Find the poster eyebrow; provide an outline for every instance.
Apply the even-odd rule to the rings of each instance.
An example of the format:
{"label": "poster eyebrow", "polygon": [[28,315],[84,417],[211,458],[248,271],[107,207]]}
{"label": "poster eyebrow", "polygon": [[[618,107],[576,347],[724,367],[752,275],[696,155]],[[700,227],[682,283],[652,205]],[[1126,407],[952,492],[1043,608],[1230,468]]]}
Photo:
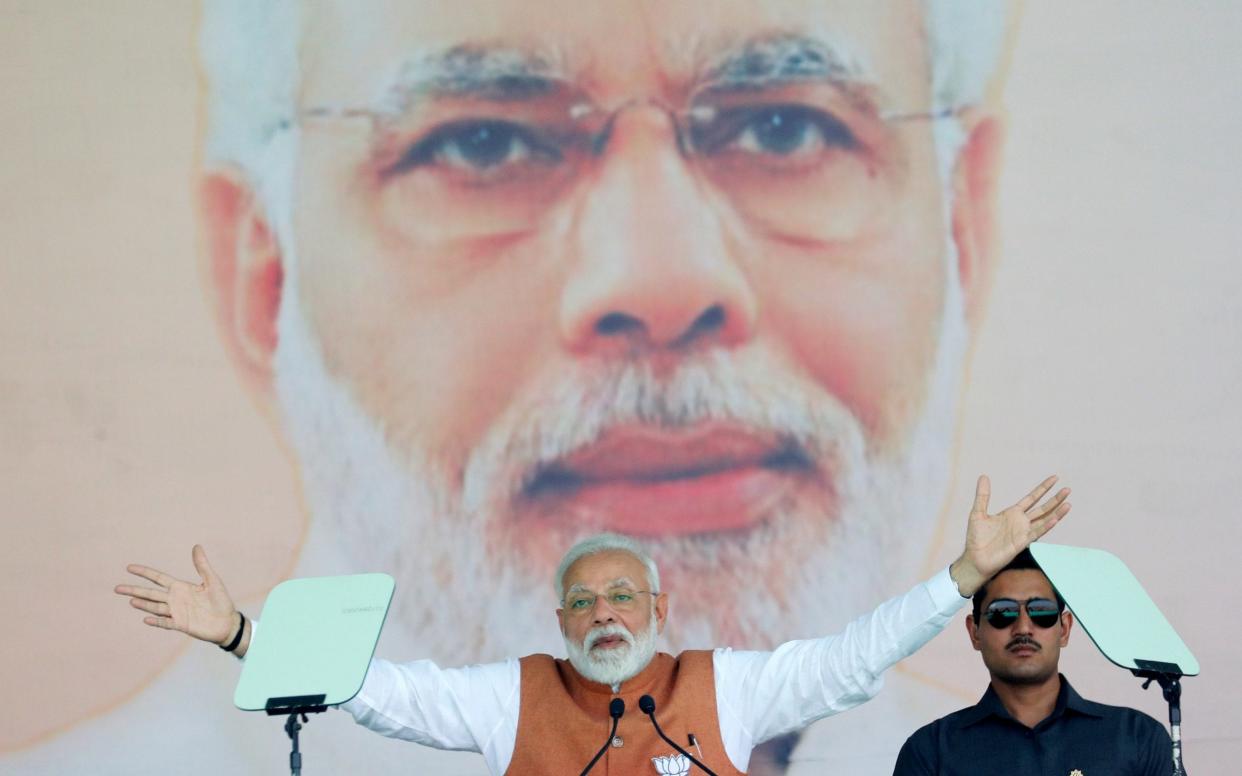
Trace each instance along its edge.
{"label": "poster eyebrow", "polygon": [[[455,44],[442,49],[415,52],[406,58],[385,90],[380,110],[397,114],[415,107],[421,101],[455,97],[500,102],[531,101],[554,92],[575,80],[579,69],[569,65],[570,57],[561,47],[521,45],[503,42],[470,43]],[[881,91],[876,80],[848,46],[824,36],[807,32],[764,32],[716,43],[690,43],[689,78],[682,85],[686,91],[746,91],[812,82],[828,84],[840,89],[853,100],[872,104]]]}
{"label": "poster eyebrow", "polygon": [[883,91],[868,67],[853,53],[848,45],[823,35],[801,31],[795,32],[782,31],[761,33],[725,43],[702,46],[696,56],[694,90],[741,92],[778,88],[798,84],[817,83],[835,87],[850,101],[859,105],[875,107]]}
{"label": "poster eyebrow", "polygon": [[443,50],[415,53],[406,59],[385,91],[382,106],[386,112],[401,112],[411,108],[421,101],[445,97],[459,97],[502,102],[532,100],[555,91],[572,76],[565,67],[563,57],[553,50],[541,50],[501,43],[481,44],[458,44]]}

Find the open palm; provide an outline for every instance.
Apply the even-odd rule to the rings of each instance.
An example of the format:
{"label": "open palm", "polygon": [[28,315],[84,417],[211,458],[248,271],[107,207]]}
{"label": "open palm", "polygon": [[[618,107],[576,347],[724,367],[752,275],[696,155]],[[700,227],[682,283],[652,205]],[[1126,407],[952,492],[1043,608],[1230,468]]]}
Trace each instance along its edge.
{"label": "open palm", "polygon": [[178,579],[158,570],[137,564],[127,565],[127,571],[154,583],[157,588],[120,585],[115,588],[116,593],[130,597],[130,605],[150,614],[142,620],[150,626],[181,631],[195,638],[219,644],[225,643],[236,630],[238,620],[234,604],[223,583],[211,567],[202,546],[195,545],[192,552],[193,563],[203,580],[197,584]]}
{"label": "open palm", "polygon": [[[989,514],[990,480],[986,475],[979,477],[974,503],[969,516],[963,559],[973,567],[979,578],[970,580],[968,587],[972,590],[999,571],[1020,552],[1049,531],[1070,509],[1068,488],[1063,488],[1052,497],[1040,502],[1058,481],[1056,476],[1048,477],[1017,503],[995,514]],[[968,593],[959,578],[959,588]]]}

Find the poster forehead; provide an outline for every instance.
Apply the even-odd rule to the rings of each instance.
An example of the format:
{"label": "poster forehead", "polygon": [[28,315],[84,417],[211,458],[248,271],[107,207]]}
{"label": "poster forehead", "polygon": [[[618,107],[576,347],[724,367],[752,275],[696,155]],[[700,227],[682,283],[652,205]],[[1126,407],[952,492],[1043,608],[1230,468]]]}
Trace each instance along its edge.
{"label": "poster forehead", "polygon": [[675,88],[749,42],[777,36],[802,36],[846,57],[875,81],[908,102],[925,98],[928,91],[928,61],[921,2],[793,2],[745,3],[605,3],[519,2],[451,3],[435,0],[421,3],[332,3],[312,6],[303,20],[301,50],[305,100],[358,101],[382,94],[389,80],[406,68],[461,47],[507,48],[528,52],[606,97]]}

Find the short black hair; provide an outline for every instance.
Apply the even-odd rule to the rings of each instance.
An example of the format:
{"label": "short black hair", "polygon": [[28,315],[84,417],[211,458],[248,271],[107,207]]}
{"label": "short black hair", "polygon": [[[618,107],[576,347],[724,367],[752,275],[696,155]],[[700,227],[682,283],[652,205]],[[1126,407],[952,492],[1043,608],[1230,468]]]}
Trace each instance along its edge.
{"label": "short black hair", "polygon": [[[1043,571],[1028,548],[1021,551],[1003,568],[995,575],[977,589],[972,598],[972,614],[974,622],[978,624],[980,619],[982,606],[987,597],[988,584],[1002,573],[1012,570],[1032,570]],[[1049,579],[1055,597],[1058,613],[1063,612],[1065,608],[1065,601]]]}

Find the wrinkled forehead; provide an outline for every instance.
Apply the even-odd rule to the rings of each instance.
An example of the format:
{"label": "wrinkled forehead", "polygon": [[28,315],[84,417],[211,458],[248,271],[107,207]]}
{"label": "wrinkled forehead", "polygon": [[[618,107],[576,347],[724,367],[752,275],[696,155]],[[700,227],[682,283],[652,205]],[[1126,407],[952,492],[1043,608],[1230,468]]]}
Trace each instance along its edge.
{"label": "wrinkled forehead", "polygon": [[[603,101],[642,95],[672,99],[702,79],[758,67],[818,67],[871,86],[896,107],[925,106],[930,94],[927,47],[919,0],[742,0],[738,2],[581,0],[380,0],[363,4],[345,0],[308,3],[301,44],[304,104],[358,104],[382,100],[398,81],[438,76],[463,67],[521,74],[526,70],[575,82]],[[756,51],[768,56],[766,61],[756,61]]]}
{"label": "wrinkled forehead", "polygon": [[1018,601],[1024,601],[1034,598],[1055,599],[1053,587],[1044,573],[1037,569],[1015,569],[999,573],[989,584],[985,606],[998,599],[1010,599]]}
{"label": "wrinkled forehead", "polygon": [[624,550],[606,550],[577,559],[566,571],[563,582],[564,594],[576,590],[602,592],[617,586],[625,586],[637,589],[650,589],[646,567],[638,557]]}

